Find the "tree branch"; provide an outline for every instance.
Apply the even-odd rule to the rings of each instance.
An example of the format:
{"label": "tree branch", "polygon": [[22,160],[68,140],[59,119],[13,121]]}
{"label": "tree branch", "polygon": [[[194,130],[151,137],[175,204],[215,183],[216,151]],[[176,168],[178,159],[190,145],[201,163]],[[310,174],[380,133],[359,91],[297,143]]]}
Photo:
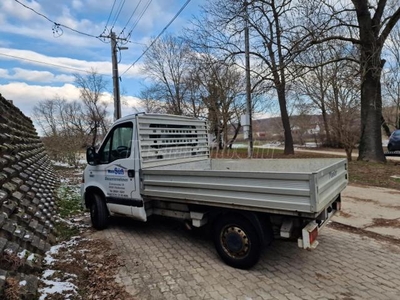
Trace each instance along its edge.
{"label": "tree branch", "polygon": [[383,45],[387,38],[390,33],[396,24],[400,19],[400,6],[396,11],[390,18],[388,22],[382,32],[378,40],[379,44],[382,45]]}
{"label": "tree branch", "polygon": [[335,40],[339,40],[353,43],[354,44],[361,44],[361,41],[357,39],[353,38],[349,38],[341,36],[331,36],[319,40],[315,40],[311,41],[311,43],[312,45],[321,44],[325,42]]}
{"label": "tree branch", "polygon": [[380,0],[378,3],[378,5],[372,20],[373,24],[373,27],[378,26],[382,17],[384,11],[385,5],[386,7],[387,0]]}

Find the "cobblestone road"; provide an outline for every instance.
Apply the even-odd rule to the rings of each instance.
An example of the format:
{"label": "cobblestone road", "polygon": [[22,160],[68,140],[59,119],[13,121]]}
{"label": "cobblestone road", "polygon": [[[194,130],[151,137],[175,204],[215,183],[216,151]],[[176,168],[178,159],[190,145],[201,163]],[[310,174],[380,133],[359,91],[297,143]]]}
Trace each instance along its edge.
{"label": "cobblestone road", "polygon": [[196,235],[183,229],[181,225],[173,221],[161,219],[154,219],[147,223],[139,223],[128,220],[116,220],[108,230],[94,233],[94,237],[105,238],[111,241],[118,252],[124,265],[120,270],[117,280],[125,285],[127,290],[138,299],[290,299],[340,299],[344,300],[367,299],[400,299],[400,247],[354,234],[329,228],[325,228],[319,238],[320,244],[315,251],[300,250],[294,242],[276,241],[266,249],[258,264],[251,270],[238,270],[225,265],[218,257],[211,241],[202,235]]}

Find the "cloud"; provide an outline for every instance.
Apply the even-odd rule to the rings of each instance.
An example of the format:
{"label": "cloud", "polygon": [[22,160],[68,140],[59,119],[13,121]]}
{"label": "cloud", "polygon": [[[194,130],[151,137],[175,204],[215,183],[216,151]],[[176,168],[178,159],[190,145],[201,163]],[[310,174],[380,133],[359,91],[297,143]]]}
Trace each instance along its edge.
{"label": "cloud", "polygon": [[73,8],[77,10],[81,10],[83,7],[83,3],[79,0],[73,0],[72,3]]}
{"label": "cloud", "polygon": [[[56,87],[52,86],[30,85],[24,82],[13,82],[8,84],[0,85],[0,94],[8,100],[13,100],[14,105],[18,107],[26,116],[31,116],[33,107],[41,101],[48,99],[52,99],[59,97],[66,99],[68,101],[80,101],[80,92],[78,88],[71,84],[66,84]],[[140,106],[140,99],[132,96],[122,96],[122,109],[123,115],[130,114],[143,110]],[[108,110],[111,116],[113,113],[113,96],[109,93],[103,93],[103,99],[108,105]],[[2,72],[0,68],[0,76]]]}
{"label": "cloud", "polygon": [[56,97],[60,97],[64,98],[68,100],[79,100],[79,90],[74,85],[70,84],[65,84],[62,86],[57,87],[34,85],[29,85],[24,82],[12,82],[4,85],[0,85],[0,92],[4,98],[9,100],[13,100],[15,106],[19,108],[28,116],[30,116],[33,107],[40,101],[48,99],[52,99]]}
{"label": "cloud", "polygon": [[[44,55],[33,51],[0,47],[0,59],[13,60],[17,60],[25,64],[40,66],[44,65],[51,69],[71,73],[79,73],[90,72],[91,70],[95,70],[100,74],[107,75],[111,75],[111,62],[105,61],[90,61],[75,59],[64,57],[56,57]],[[137,64],[126,73],[126,77],[144,77],[140,64]],[[120,74],[130,66],[127,64],[119,64]]]}
{"label": "cloud", "polygon": [[[0,9],[4,15],[6,15],[10,17],[15,17],[19,19],[27,21],[32,19],[35,18],[35,14],[31,11],[23,7],[15,1],[1,1],[0,5]],[[21,2],[28,6],[37,11],[41,11],[41,6],[38,2],[34,1],[30,1],[30,2],[22,0],[19,1]]]}
{"label": "cloud", "polygon": [[135,111],[137,110],[141,111],[141,107],[140,106],[141,99],[137,97],[131,96],[121,96],[121,101],[123,106],[133,109],[133,112],[137,112]]}
{"label": "cloud", "polygon": [[5,79],[14,80],[21,80],[35,82],[43,83],[64,82],[73,82],[75,79],[75,77],[71,75],[67,75],[63,74],[57,75],[47,71],[42,71],[30,70],[18,68],[13,68],[13,73],[6,69],[0,69],[0,74],[1,78]]}

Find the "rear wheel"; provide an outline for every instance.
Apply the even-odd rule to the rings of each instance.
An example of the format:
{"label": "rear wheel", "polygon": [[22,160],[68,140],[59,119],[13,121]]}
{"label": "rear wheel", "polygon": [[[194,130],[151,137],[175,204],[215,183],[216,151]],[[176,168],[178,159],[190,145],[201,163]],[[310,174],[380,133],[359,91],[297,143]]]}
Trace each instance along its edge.
{"label": "rear wheel", "polygon": [[90,213],[92,224],[92,226],[96,229],[101,230],[107,228],[109,223],[109,216],[107,207],[104,200],[98,194],[94,194],[93,196],[93,200],[91,203],[90,209]]}
{"label": "rear wheel", "polygon": [[257,233],[254,227],[246,218],[235,215],[230,215],[221,217],[214,225],[213,237],[215,246],[218,253],[225,263],[233,267],[243,269],[248,269],[255,265],[259,259],[261,252],[261,244]]}

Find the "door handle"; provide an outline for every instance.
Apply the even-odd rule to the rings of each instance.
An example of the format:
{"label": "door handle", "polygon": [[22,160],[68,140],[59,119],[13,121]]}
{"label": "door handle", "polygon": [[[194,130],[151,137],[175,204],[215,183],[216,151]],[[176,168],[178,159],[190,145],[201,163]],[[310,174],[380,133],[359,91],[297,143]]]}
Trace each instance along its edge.
{"label": "door handle", "polygon": [[128,177],[133,178],[135,177],[135,170],[128,170]]}

